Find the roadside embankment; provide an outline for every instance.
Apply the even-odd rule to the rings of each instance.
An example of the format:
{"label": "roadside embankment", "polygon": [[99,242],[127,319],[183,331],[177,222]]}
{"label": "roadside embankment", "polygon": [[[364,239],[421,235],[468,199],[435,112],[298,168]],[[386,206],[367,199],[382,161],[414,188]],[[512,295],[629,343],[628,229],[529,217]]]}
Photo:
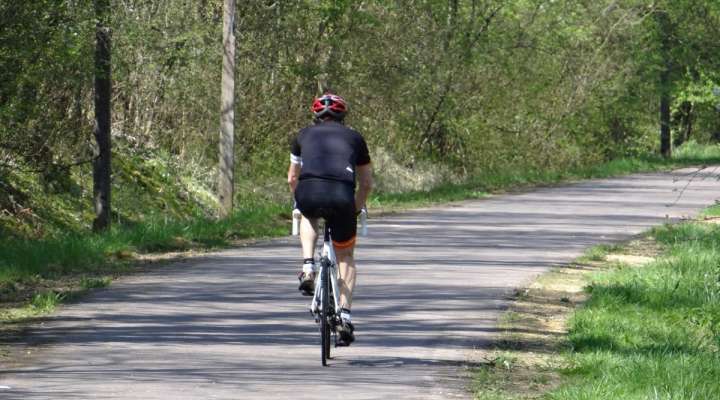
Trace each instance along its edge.
{"label": "roadside embankment", "polygon": [[720,223],[720,205],[707,210],[699,219],[653,229],[641,238],[621,245],[596,247],[568,267],[560,267],[542,276],[528,288],[517,292],[516,300],[501,322],[504,334],[495,351],[487,355],[487,364],[475,373],[475,392],[478,399],[629,399],[644,398],[711,399],[720,397],[720,357]]}
{"label": "roadside embankment", "polygon": [[[108,233],[96,234],[76,229],[65,231],[61,229],[37,239],[10,238],[0,242],[0,320],[7,322],[52,311],[55,305],[69,298],[78,298],[74,294],[99,285],[95,282],[108,283],[116,276],[138,270],[137,265],[162,259],[167,252],[178,252],[178,258],[207,250],[234,246],[249,241],[289,234],[290,204],[287,194],[258,197],[245,188],[235,213],[229,218],[218,221],[206,216],[178,219],[160,215],[152,215],[136,221],[119,221]],[[441,184],[429,190],[406,191],[401,193],[381,192],[373,195],[370,200],[371,216],[459,200],[480,198],[490,193],[556,184],[574,180],[618,176],[636,172],[667,170],[689,165],[699,165],[698,171],[705,169],[707,164],[720,163],[720,146],[690,145],[683,151],[677,151],[674,159],[649,158],[616,160],[600,165],[562,170],[511,170],[475,177],[467,182]],[[154,167],[140,171],[130,168],[126,178],[142,176],[144,184],[161,192],[164,185],[170,185],[166,171],[153,163]],[[169,193],[162,203],[174,210],[182,207]],[[135,196],[136,208],[141,211],[144,198]],[[134,198],[128,195],[126,201]]]}

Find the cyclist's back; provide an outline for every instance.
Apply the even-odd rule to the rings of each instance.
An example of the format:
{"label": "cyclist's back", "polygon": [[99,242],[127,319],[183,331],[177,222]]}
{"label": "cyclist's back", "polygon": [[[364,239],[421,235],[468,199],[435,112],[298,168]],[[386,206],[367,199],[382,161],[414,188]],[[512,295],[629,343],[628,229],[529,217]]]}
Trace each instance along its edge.
{"label": "cyclist's back", "polygon": [[342,182],[355,187],[355,170],[357,165],[363,165],[369,162],[369,155],[366,143],[359,133],[334,120],[326,120],[302,129],[293,144],[292,155],[300,157],[302,162],[299,180],[312,179],[322,179]]}

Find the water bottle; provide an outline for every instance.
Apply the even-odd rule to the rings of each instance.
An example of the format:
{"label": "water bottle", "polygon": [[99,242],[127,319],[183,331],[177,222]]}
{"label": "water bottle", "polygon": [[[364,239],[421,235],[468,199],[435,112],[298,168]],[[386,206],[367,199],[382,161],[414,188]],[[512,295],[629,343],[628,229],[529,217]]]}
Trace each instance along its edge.
{"label": "water bottle", "polygon": [[360,232],[361,236],[367,236],[367,209],[363,207],[360,213],[360,228],[361,226]]}
{"label": "water bottle", "polygon": [[302,213],[298,209],[294,209],[292,212],[292,235],[295,236],[299,235],[299,230],[300,222],[302,217]]}

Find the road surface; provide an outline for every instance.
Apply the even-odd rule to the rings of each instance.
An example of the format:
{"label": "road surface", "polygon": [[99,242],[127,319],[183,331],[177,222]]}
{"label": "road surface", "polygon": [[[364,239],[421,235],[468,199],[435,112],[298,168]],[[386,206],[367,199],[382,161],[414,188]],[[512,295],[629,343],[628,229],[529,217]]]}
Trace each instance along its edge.
{"label": "road surface", "polygon": [[624,240],[666,220],[692,215],[720,198],[720,184],[713,167],[696,173],[697,169],[687,169],[668,174],[641,174],[622,178],[591,181],[469,201],[371,220],[370,237],[360,239],[357,254],[359,276],[353,313],[358,341],[350,348],[333,349],[336,356],[325,369],[320,366],[319,333],[308,312],[308,298],[298,295],[296,275],[300,262],[297,238],[283,238],[244,248],[222,251],[121,279],[107,289],[97,290],[81,303],[66,306],[42,324],[34,325],[22,340],[12,344],[26,355],[12,362],[0,359],[0,399],[308,399],[331,395],[341,399],[440,399],[469,398],[467,362],[474,360],[476,350],[491,346],[498,319],[513,288],[522,286],[553,265],[567,263],[593,245]]}

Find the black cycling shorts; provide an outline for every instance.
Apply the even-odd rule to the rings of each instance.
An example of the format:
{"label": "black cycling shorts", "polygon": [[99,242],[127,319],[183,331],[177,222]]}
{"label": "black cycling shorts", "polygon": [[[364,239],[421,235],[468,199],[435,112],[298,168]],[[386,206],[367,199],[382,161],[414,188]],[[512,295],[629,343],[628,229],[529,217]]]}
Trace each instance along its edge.
{"label": "black cycling shorts", "polygon": [[297,207],[305,217],[313,219],[324,218],[331,231],[331,235],[335,248],[340,249],[350,248],[355,244],[357,225],[354,194],[353,186],[345,182],[322,179],[301,179],[295,191],[295,198]]}

